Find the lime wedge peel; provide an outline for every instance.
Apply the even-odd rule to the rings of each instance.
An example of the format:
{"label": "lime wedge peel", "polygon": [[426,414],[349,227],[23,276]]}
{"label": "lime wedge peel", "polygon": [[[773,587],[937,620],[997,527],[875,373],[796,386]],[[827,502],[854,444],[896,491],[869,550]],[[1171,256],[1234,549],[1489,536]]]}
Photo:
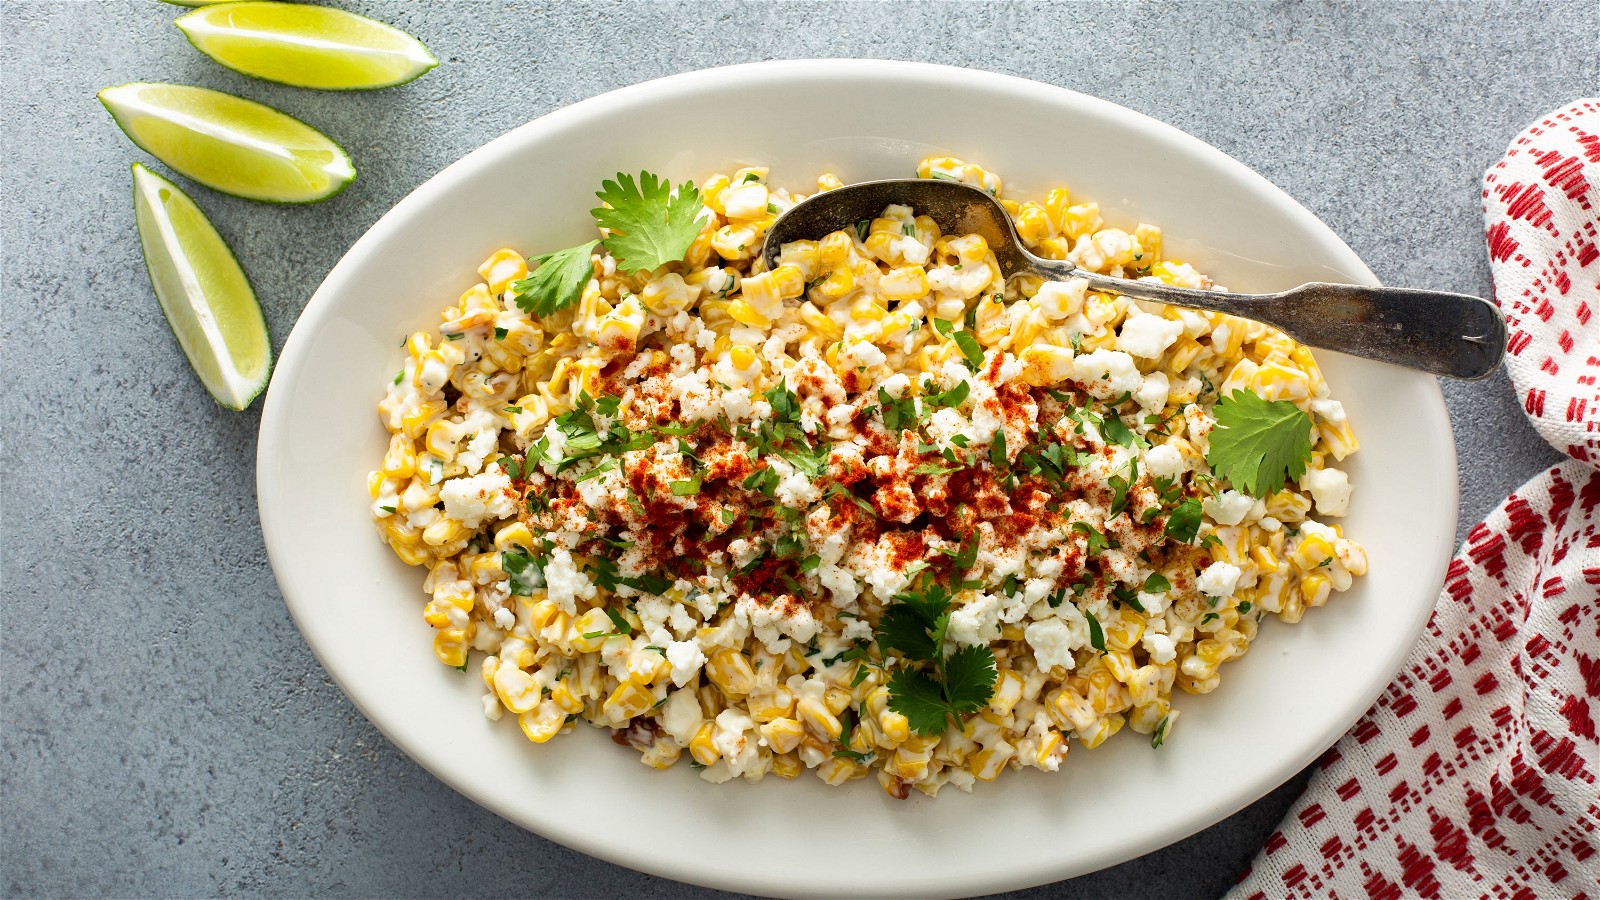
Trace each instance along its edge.
{"label": "lime wedge peel", "polygon": [[243,410],[265,389],[271,372],[271,345],[262,311],[246,276],[230,249],[194,202],[176,185],[139,163],[132,164],[136,221],[149,278],[171,329],[201,382],[219,404],[233,410]]}
{"label": "lime wedge peel", "polygon": [[206,186],[239,197],[276,203],[308,203],[323,200],[340,193],[356,176],[354,165],[343,149],[320,131],[276,109],[233,95],[193,86],[136,82],[100,90],[98,98],[130,140],[178,172]]}
{"label": "lime wedge peel", "polygon": [[297,87],[330,90],[372,90],[409,83],[438,65],[438,61],[418,39],[386,24],[342,10],[305,4],[245,0],[206,6],[178,18],[175,23],[197,50],[224,66],[249,76]]}

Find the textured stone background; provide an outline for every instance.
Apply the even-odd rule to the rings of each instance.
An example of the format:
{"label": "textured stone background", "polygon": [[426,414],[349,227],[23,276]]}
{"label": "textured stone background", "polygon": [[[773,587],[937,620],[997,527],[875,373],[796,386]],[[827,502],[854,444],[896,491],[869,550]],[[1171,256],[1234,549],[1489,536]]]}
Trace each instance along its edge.
{"label": "textured stone background", "polygon": [[[859,56],[934,61],[1012,73],[1092,93],[1177,125],[1255,167],[1333,226],[1385,281],[1485,294],[1489,289],[1477,199],[1479,176],[1525,122],[1600,85],[1600,6],[1592,3],[1107,5],[350,2],[346,5],[409,29],[444,61],[415,85],[370,95],[317,94],[255,82],[219,68],[191,50],[169,23],[179,10],[150,0],[57,3],[0,1],[3,152],[0,392],[0,698],[0,893],[7,895],[387,895],[708,896],[712,893],[602,863],[525,833],[463,799],[405,758],[342,698],[293,628],[265,562],[254,503],[254,442],[259,408],[240,415],[215,408],[190,374],[150,294],[134,235],[127,164],[145,157],[122,138],[92,97],[97,88],[130,80],[173,80],[232,90],[278,106],[328,130],[355,155],[362,177],[343,197],[311,208],[276,208],[195,191],[250,272],[280,344],[315,285],[363,230],[420,181],[481,143],[535,116],[612,88],[695,68],[773,58]],[[1016,897],[1217,896],[1237,877],[1303,783],[1304,774],[1224,823],[1135,862]],[[1445,386],[1460,453],[1462,531],[1555,456],[1525,423],[1504,377]]]}

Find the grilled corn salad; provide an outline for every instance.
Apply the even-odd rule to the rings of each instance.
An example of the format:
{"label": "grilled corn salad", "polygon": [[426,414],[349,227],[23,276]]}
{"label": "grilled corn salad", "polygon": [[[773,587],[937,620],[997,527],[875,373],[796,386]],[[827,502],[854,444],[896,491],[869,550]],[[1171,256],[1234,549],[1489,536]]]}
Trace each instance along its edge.
{"label": "grilled corn salad", "polygon": [[[1338,467],[1358,444],[1308,349],[1255,321],[1090,292],[1083,281],[1005,280],[982,237],[943,233],[932,219],[895,205],[856,227],[784,246],[776,269],[758,261],[765,229],[803,196],[768,186],[765,168],[678,186],[607,182],[599,241],[530,262],[516,249],[496,251],[436,329],[413,333],[379,410],[391,444],[369,483],[377,529],[404,562],[426,568],[424,613],[439,661],[481,675],[488,718],[512,717],[536,744],[588,721],[659,769],[687,760],[709,782],[814,773],[832,785],[871,775],[894,797],[995,779],[1005,768],[1058,769],[1072,740],[1091,749],[1127,727],[1159,747],[1179,718],[1170,693],[1213,691],[1223,663],[1245,654],[1267,614],[1292,623],[1367,570],[1365,551],[1328,520],[1346,513],[1352,486]],[[1095,206],[1053,189],[1042,202],[1005,199],[996,175],[952,158],[923,160],[918,175],[959,180],[1000,195],[1030,250],[1098,272],[1206,289],[1210,279],[1164,254],[1158,227],[1105,228]],[[684,245],[666,262],[640,249],[648,236]]]}

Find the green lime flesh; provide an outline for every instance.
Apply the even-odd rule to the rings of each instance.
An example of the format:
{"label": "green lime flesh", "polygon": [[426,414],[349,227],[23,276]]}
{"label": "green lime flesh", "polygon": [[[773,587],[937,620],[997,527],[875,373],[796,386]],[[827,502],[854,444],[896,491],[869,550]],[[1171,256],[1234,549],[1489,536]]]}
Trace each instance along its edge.
{"label": "green lime flesh", "polygon": [[101,90],[98,97],[125,134],[137,145],[178,172],[212,189],[249,199],[283,203],[307,203],[325,199],[342,191],[356,176],[353,164],[342,148],[316,129],[271,107],[225,93],[192,86],[157,83],[131,83]]}
{"label": "green lime flesh", "polygon": [[170,181],[135,162],[133,172],[136,223],[150,280],[171,329],[201,382],[221,406],[244,410],[265,387],[271,370],[271,345],[262,311],[247,278],[228,246],[192,199]]}
{"label": "green lime flesh", "polygon": [[306,4],[244,0],[200,8],[177,19],[175,24],[198,50],[225,66],[250,76],[298,87],[331,90],[363,90],[389,87],[410,82],[436,66],[438,62],[421,42],[397,28],[342,10]]}

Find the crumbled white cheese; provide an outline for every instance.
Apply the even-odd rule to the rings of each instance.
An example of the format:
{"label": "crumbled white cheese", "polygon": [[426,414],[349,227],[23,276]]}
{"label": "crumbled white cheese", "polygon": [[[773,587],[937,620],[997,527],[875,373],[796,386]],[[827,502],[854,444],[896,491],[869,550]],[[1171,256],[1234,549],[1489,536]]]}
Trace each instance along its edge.
{"label": "crumbled white cheese", "polygon": [[1318,513],[1330,516],[1344,516],[1347,512],[1353,489],[1345,472],[1338,469],[1327,468],[1308,471],[1302,481],[1313,496]]}
{"label": "crumbled white cheese", "polygon": [[1030,623],[1024,631],[1025,640],[1033,651],[1039,668],[1046,670],[1057,666],[1069,670],[1075,666],[1073,634],[1066,622],[1057,617]]}
{"label": "crumbled white cheese", "polygon": [[746,419],[750,416],[752,408],[751,403],[752,397],[751,392],[747,387],[723,391],[719,398],[723,411],[728,417],[730,421],[738,422]]}
{"label": "crumbled white cheese", "polygon": [[1135,393],[1134,398],[1146,411],[1157,412],[1164,408],[1167,402],[1170,391],[1170,382],[1168,376],[1161,372],[1154,372],[1144,377],[1141,387]]}
{"label": "crumbled white cheese", "polygon": [[1242,571],[1239,567],[1230,563],[1218,561],[1211,564],[1196,578],[1196,587],[1203,595],[1220,598],[1231,596],[1238,584]]}
{"label": "crumbled white cheese", "polygon": [[1180,452],[1174,446],[1163,444],[1151,448],[1145,455],[1144,464],[1145,471],[1154,478],[1177,478],[1188,468]]}
{"label": "crumbled white cheese", "polygon": [[679,744],[686,747],[698,731],[704,720],[701,706],[694,690],[690,689],[670,691],[662,710],[661,723],[663,730]]}
{"label": "crumbled white cheese", "polygon": [[869,341],[856,341],[846,345],[840,354],[841,365],[851,368],[873,368],[883,365],[887,360],[885,354]]}
{"label": "crumbled white cheese", "polygon": [[1072,378],[1081,384],[1086,391],[1100,399],[1111,399],[1124,393],[1138,390],[1143,384],[1143,378],[1130,355],[1125,352],[1099,349],[1087,354],[1074,357]]}
{"label": "crumbled white cheese", "polygon": [[1184,325],[1181,321],[1171,320],[1160,316],[1141,313],[1127,317],[1120,327],[1117,343],[1119,349],[1133,356],[1152,359],[1160,357],[1183,333]]}
{"label": "crumbled white cheese", "polygon": [[1064,282],[1045,282],[1034,297],[1034,303],[1049,321],[1058,322],[1076,313],[1082,308],[1088,285],[1087,278],[1074,278]]}
{"label": "crumbled white cheese", "polygon": [[824,562],[819,567],[816,573],[822,586],[829,591],[834,605],[842,608],[852,603],[859,597],[860,589],[855,578],[850,571],[831,563]]}
{"label": "crumbled white cheese", "polygon": [[979,595],[950,614],[947,634],[949,638],[962,645],[986,646],[999,637],[998,617],[999,605],[997,598],[987,593]]}
{"label": "crumbled white cheese", "polygon": [[1175,646],[1172,638],[1167,635],[1154,632],[1146,632],[1143,637],[1142,642],[1152,662],[1163,665],[1172,661],[1175,657]]}
{"label": "crumbled white cheese", "polygon": [[571,555],[566,549],[557,548],[551,555],[543,568],[548,598],[569,615],[576,615],[576,603],[577,599],[592,600],[597,596],[597,589],[587,574],[577,568]]}
{"label": "crumbled white cheese", "polygon": [[694,641],[673,641],[665,645],[666,657],[671,667],[671,677],[675,685],[680,688],[686,686],[705,663],[706,658],[700,647]]}
{"label": "crumbled white cheese", "polygon": [[515,514],[517,505],[509,477],[497,468],[479,475],[446,480],[440,490],[440,498],[444,502],[446,515],[461,522],[470,529],[478,528],[487,520],[501,519]]}
{"label": "crumbled white cheese", "polygon": [[742,775],[756,767],[760,760],[753,720],[747,715],[732,709],[726,709],[716,717],[712,742],[733,775]]}
{"label": "crumbled white cheese", "polygon": [[1202,508],[1205,514],[1219,524],[1228,526],[1239,525],[1251,511],[1255,504],[1255,499],[1235,490],[1228,490],[1213,498],[1208,498],[1202,501]]}
{"label": "crumbled white cheese", "polygon": [[1328,399],[1318,399],[1311,402],[1312,411],[1328,422],[1336,424],[1345,422],[1347,418],[1343,405],[1340,401]]}
{"label": "crumbled white cheese", "polygon": [[858,617],[847,620],[841,634],[842,639],[851,642],[869,640],[873,639],[874,631],[869,621]]}

